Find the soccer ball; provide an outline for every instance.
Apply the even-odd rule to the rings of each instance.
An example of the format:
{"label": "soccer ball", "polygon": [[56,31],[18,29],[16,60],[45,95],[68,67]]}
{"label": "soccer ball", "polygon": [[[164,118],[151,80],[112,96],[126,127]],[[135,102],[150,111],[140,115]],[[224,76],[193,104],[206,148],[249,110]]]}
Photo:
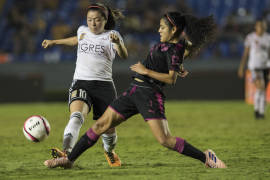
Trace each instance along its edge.
{"label": "soccer ball", "polygon": [[48,121],[43,117],[38,115],[33,115],[26,120],[24,124],[23,131],[24,134],[27,139],[34,142],[40,142],[44,140],[49,134],[50,130],[50,125]]}

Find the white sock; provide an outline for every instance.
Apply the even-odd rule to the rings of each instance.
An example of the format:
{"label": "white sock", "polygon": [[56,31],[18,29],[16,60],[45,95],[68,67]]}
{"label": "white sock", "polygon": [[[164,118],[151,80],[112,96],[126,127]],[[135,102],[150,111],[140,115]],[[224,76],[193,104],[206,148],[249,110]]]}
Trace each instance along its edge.
{"label": "white sock", "polygon": [[84,121],[84,118],[81,112],[73,112],[70,117],[70,119],[64,131],[63,144],[63,149],[66,151],[71,152],[71,151],[75,144],[77,140],[79,135],[80,129]]}
{"label": "white sock", "polygon": [[112,134],[102,134],[102,139],[104,147],[104,150],[107,152],[112,152],[112,151],[114,148],[116,144],[117,140],[117,136],[116,132]]}
{"label": "white sock", "polygon": [[260,92],[262,91],[257,89],[255,92],[254,97],[254,111],[258,111],[257,112],[259,111],[260,97]]}
{"label": "white sock", "polygon": [[261,90],[260,97],[259,108],[259,112],[260,114],[264,114],[266,105],[266,102],[265,95],[266,97],[265,92],[264,90]]}

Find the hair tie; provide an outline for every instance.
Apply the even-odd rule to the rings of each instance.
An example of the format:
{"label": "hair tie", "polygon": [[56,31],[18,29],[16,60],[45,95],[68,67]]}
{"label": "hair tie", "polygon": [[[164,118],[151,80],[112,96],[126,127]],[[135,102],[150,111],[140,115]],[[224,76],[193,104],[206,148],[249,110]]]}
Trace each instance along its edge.
{"label": "hair tie", "polygon": [[176,26],[176,25],[173,20],[172,20],[168,14],[167,12],[166,16],[170,23],[174,26]]}
{"label": "hair tie", "polygon": [[107,20],[108,18],[108,12],[107,8],[101,6],[95,5],[90,5],[89,4],[88,9],[94,8],[98,8],[101,9],[104,14],[105,14]]}

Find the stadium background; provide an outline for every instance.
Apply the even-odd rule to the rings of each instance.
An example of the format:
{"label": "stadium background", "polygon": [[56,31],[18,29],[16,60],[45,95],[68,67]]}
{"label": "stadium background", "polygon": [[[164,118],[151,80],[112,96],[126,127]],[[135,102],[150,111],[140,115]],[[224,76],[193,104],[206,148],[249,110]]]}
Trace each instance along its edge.
{"label": "stadium background", "polygon": [[[99,179],[135,180],[150,179],[158,180],[201,179],[213,180],[220,179],[250,179],[255,180],[270,179],[270,123],[269,119],[270,109],[266,109],[266,120],[254,120],[253,111],[253,106],[246,105],[244,101],[244,81],[237,78],[237,70],[243,48],[243,41],[246,34],[253,30],[254,21],[257,17],[264,16],[269,24],[270,0],[125,0],[105,1],[112,6],[123,9],[127,19],[119,24],[117,28],[124,37],[129,53],[129,57],[127,61],[116,59],[114,65],[114,77],[119,93],[126,88],[131,77],[128,66],[145,57],[150,46],[158,40],[157,30],[160,16],[167,10],[180,10],[200,16],[214,14],[219,28],[216,41],[201,51],[200,55],[184,63],[190,74],[184,79],[179,79],[175,88],[167,88],[167,98],[180,101],[166,101],[166,114],[172,134],[183,138],[203,151],[209,148],[213,149],[229,168],[225,169],[212,169],[204,168],[200,162],[167,150],[158,144],[140,115],[133,116],[130,120],[117,127],[118,139],[116,150],[122,160],[123,166],[119,168],[110,168],[104,158],[102,146],[102,141],[81,156],[72,170],[49,169],[43,166],[44,160],[51,158],[49,149],[53,147],[61,148],[63,132],[70,115],[67,106],[67,91],[71,82],[75,66],[76,54],[76,47],[57,46],[43,51],[40,45],[43,39],[63,38],[75,35],[77,27],[85,22],[85,8],[89,4],[89,0],[0,0],[0,136],[0,180],[46,180],[50,179],[61,180],[71,179],[80,180]],[[47,118],[52,128],[49,138],[41,143],[32,143],[23,136],[22,127],[26,118],[36,114],[41,115]],[[93,124],[91,112],[80,131],[80,137]]]}
{"label": "stadium background", "polygon": [[[258,17],[265,17],[269,26],[270,20],[270,0],[195,0],[118,0],[110,1],[101,1],[113,7],[122,9],[127,18],[117,24],[117,29],[123,35],[129,54],[128,60],[115,59],[113,72],[115,83],[120,94],[127,86],[132,74],[129,70],[130,65],[145,58],[150,47],[159,40],[157,30],[159,23],[159,18],[167,11],[180,10],[186,13],[191,13],[200,17],[213,14],[219,27],[217,40],[204,49],[198,56],[186,62],[185,66],[191,72],[186,79],[179,79],[175,88],[166,88],[168,99],[188,99],[193,100],[202,99],[207,100],[244,99],[244,81],[237,78],[237,70],[243,49],[244,37],[253,30],[254,20]],[[88,0],[24,0],[0,0],[0,81],[1,85],[0,92],[0,102],[45,101],[67,101],[67,91],[71,82],[75,66],[76,56],[76,47],[56,46],[46,50],[42,49],[41,45],[42,39],[58,39],[76,35],[77,28],[85,22],[86,15],[85,10],[89,2]]]}

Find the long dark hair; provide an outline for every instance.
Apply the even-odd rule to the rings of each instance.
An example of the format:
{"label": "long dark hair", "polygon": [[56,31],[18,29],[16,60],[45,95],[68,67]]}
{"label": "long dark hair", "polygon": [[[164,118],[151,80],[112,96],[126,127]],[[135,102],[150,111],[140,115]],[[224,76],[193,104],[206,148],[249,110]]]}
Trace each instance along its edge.
{"label": "long dark hair", "polygon": [[166,24],[169,26],[170,30],[173,26],[177,26],[177,30],[175,34],[174,35],[179,37],[184,30],[186,34],[188,39],[192,44],[191,46],[187,46],[188,51],[189,49],[189,54],[188,56],[190,57],[198,53],[201,48],[206,44],[214,40],[217,30],[217,26],[212,15],[207,17],[202,18],[198,18],[192,15],[188,14],[183,14],[179,12],[170,12],[166,14],[165,13],[164,17]]}
{"label": "long dark hair", "polygon": [[120,10],[118,9],[112,9],[108,6],[105,5],[101,3],[93,3],[95,4],[91,4],[88,6],[87,13],[92,10],[95,10],[100,12],[103,17],[107,20],[107,24],[106,22],[104,29],[109,30],[113,29],[115,28],[116,20],[125,18],[124,17],[124,16]]}

